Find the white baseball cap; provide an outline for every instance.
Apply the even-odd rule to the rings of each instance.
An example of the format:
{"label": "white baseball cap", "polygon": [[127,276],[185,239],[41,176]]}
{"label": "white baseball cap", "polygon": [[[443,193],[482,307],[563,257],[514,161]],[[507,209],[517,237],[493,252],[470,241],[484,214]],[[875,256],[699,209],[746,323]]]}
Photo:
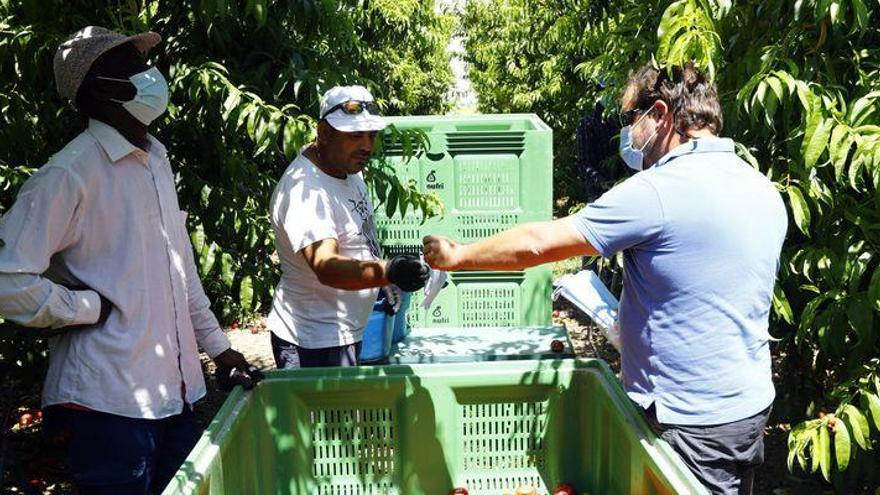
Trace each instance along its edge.
{"label": "white baseball cap", "polygon": [[124,35],[99,26],[88,26],[73,34],[70,38],[59,46],[54,57],[54,74],[57,88],[61,96],[71,101],[75,101],[78,89],[93,63],[103,54],[111,49],[128,42],[132,42],[139,51],[145,53],[158,44],[162,39],[160,35],[154,32],[146,32],[130,36]]}
{"label": "white baseball cap", "polygon": [[[320,119],[326,120],[335,130],[345,132],[381,131],[388,125],[378,112],[373,96],[364,86],[355,86],[337,86],[329,90],[323,95],[320,105]],[[348,102],[359,102],[363,103],[359,113],[346,113],[342,105]]]}

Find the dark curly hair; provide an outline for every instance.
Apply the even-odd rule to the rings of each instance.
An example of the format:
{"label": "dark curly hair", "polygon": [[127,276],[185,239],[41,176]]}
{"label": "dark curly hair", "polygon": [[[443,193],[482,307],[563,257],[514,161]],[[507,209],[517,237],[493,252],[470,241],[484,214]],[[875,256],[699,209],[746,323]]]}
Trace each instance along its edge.
{"label": "dark curly hair", "polygon": [[630,74],[622,99],[623,109],[649,109],[656,101],[661,100],[666,103],[672,112],[675,128],[679,133],[686,134],[688,130],[708,129],[714,134],[719,134],[723,127],[723,116],[715,85],[691,62],[684,65],[670,68],[657,68],[651,62]]}

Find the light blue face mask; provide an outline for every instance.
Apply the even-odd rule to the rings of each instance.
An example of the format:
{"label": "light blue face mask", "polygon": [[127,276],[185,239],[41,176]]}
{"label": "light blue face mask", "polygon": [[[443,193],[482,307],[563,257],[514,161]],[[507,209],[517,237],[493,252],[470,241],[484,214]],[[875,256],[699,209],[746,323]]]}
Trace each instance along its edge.
{"label": "light blue face mask", "polygon": [[643,170],[644,166],[644,149],[648,147],[658,134],[657,130],[654,132],[644,145],[638,148],[634,147],[632,136],[632,129],[644,120],[649,112],[644,115],[635,123],[622,128],[620,134],[620,143],[619,152],[621,157],[627,166],[637,171]]}
{"label": "light blue face mask", "polygon": [[148,125],[160,116],[166,111],[169,99],[167,82],[159,70],[154,67],[143,72],[133,75],[128,79],[121,79],[99,76],[100,79],[122,82],[130,82],[136,89],[136,93],[133,99],[129,101],[123,101],[114,99],[110,100],[119,103],[133,116],[144,125]]}

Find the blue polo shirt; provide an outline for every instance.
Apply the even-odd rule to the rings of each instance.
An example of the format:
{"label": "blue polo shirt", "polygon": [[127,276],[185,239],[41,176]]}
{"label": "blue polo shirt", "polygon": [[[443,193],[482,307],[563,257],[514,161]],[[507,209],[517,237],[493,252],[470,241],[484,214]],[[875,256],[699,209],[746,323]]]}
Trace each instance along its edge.
{"label": "blue polo shirt", "polygon": [[721,138],[699,138],[678,146],[649,168],[624,181],[572,217],[574,225],[605,258],[623,251],[624,279],[619,312],[622,348],[622,378],[629,396],[643,408],[655,403],[657,418],[662,423],[686,425],[716,425],[744,419],[766,409],[774,400],[769,345],[768,318],[781,249],[788,224],[782,198],[771,181],[735,155],[733,140]]}

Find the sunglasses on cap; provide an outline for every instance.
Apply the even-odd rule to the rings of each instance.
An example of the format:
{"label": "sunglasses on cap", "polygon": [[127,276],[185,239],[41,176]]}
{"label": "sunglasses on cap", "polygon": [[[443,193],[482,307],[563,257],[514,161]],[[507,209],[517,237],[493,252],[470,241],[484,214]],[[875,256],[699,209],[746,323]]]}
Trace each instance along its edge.
{"label": "sunglasses on cap", "polygon": [[342,112],[348,115],[358,115],[366,111],[373,115],[379,115],[379,109],[375,102],[371,101],[347,100],[332,107],[320,117],[322,121],[324,119],[330,114],[337,110],[342,110]]}

